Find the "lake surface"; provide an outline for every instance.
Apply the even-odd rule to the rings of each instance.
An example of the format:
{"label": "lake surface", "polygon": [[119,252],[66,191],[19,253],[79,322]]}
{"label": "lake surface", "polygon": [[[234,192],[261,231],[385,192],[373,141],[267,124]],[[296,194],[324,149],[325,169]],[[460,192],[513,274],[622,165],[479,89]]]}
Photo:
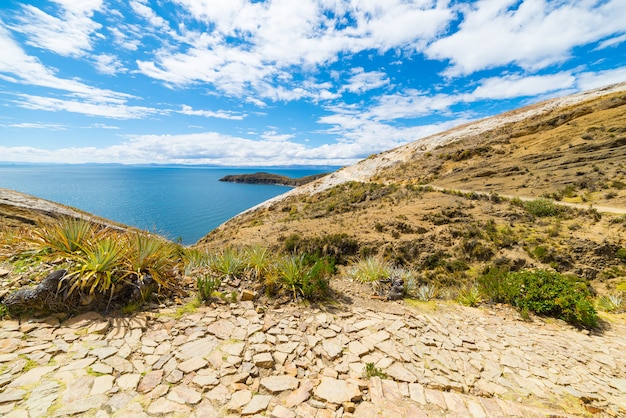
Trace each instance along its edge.
{"label": "lake surface", "polygon": [[288,191],[289,187],[269,185],[255,185],[220,182],[219,179],[227,175],[253,173],[261,171],[284,175],[295,178],[318,173],[334,171],[337,167],[322,169],[302,169],[234,168],[90,165],[6,165],[0,165],[0,187],[14,190],[77,208],[111,220],[160,234],[174,240],[179,240],[186,245],[193,244],[212,230],[235,215],[264,201]]}

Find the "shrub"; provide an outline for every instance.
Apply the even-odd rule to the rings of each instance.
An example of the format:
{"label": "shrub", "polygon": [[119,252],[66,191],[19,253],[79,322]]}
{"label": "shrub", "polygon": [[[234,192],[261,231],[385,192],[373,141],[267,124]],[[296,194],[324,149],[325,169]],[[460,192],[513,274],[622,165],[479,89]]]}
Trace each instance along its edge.
{"label": "shrub", "polygon": [[557,216],[563,212],[563,208],[552,201],[548,199],[542,198],[534,200],[525,202],[523,208],[530,214],[537,217],[542,217]]}
{"label": "shrub", "polygon": [[283,246],[286,252],[291,253],[304,253],[321,257],[333,257],[339,265],[347,263],[347,258],[358,253],[359,249],[359,245],[357,241],[344,233],[338,233],[315,237],[305,238],[297,234],[292,234],[285,239]]}
{"label": "shrub", "polygon": [[479,290],[488,298],[494,302],[499,303],[503,303],[509,301],[510,297],[507,293],[508,288],[506,287],[505,280],[506,276],[508,273],[508,269],[501,267],[494,267],[492,266],[487,268],[477,280]]}
{"label": "shrub", "polygon": [[293,300],[297,300],[299,295],[306,299],[322,298],[328,295],[329,288],[328,279],[334,266],[328,260],[322,259],[318,259],[313,262],[302,254],[300,255],[290,255],[279,258],[273,266],[273,270],[266,283],[271,286],[277,285],[279,288],[291,293]]}
{"label": "shrub", "polygon": [[623,261],[626,261],[626,248],[619,248],[616,252],[615,254],[617,258]]}
{"label": "shrub", "polygon": [[570,277],[564,276],[556,272],[541,270],[528,270],[506,273],[499,269],[491,269],[478,281],[487,294],[493,301],[510,303],[522,311],[526,310],[541,315],[556,317],[574,325],[592,328],[597,326],[597,315],[591,300],[591,294],[585,283],[580,282]]}
{"label": "shrub", "polygon": [[254,245],[250,247],[247,247],[244,251],[245,267],[252,279],[262,279],[267,273],[272,263],[272,259],[267,247],[259,245]]}
{"label": "shrub", "polygon": [[371,363],[366,363],[366,365],[363,372],[363,378],[367,380],[371,378],[372,377],[380,377],[381,379],[385,379],[389,376],[385,373],[379,368],[377,368],[373,362],[369,362]]}

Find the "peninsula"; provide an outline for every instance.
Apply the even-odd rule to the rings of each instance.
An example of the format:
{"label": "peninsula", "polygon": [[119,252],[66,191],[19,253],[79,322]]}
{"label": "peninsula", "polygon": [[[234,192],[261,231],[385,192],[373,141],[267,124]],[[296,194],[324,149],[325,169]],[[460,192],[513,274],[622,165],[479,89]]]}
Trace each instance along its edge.
{"label": "peninsula", "polygon": [[323,173],[297,178],[263,172],[258,172],[251,174],[229,175],[222,177],[219,181],[238,183],[274,185],[281,185],[285,186],[298,187],[323,177],[329,173]]}

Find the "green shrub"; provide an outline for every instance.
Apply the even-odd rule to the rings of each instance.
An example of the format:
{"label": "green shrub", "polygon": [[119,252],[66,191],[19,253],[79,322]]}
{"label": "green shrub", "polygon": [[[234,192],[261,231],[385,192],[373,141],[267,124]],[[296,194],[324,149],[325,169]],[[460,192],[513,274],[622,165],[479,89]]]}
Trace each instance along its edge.
{"label": "green shrub", "polygon": [[495,301],[510,303],[522,311],[526,310],[541,315],[549,316],[561,319],[571,324],[588,328],[593,328],[597,326],[597,315],[591,299],[591,294],[586,284],[553,271],[539,270],[529,270],[505,273],[500,270],[490,269],[479,281],[486,294]]}
{"label": "green shrub", "polygon": [[379,368],[375,367],[375,364],[372,362],[369,363],[367,363],[363,372],[363,378],[367,380],[368,380],[372,377],[380,377],[381,379],[385,379],[389,376],[385,373]]}
{"label": "green shrub", "polygon": [[331,261],[324,259],[316,259],[315,261],[303,254],[298,255],[290,255],[279,258],[273,266],[273,270],[266,281],[266,284],[271,287],[276,286],[292,294],[293,300],[297,300],[299,294],[305,299],[313,299],[322,298],[328,295],[329,289],[329,285],[328,281],[334,267],[334,265]]}
{"label": "green shrub", "polygon": [[173,279],[176,275],[175,268],[179,261],[179,247],[173,243],[156,236],[145,233],[138,232],[132,233],[128,236],[128,246],[124,256],[127,270],[139,277],[148,274],[160,287],[170,288],[174,286]]}
{"label": "green shrub", "polygon": [[271,256],[266,247],[259,245],[254,245],[244,250],[245,267],[252,279],[262,279],[267,274],[272,262]]}
{"label": "green shrub", "polygon": [[626,261],[626,248],[621,248],[617,250],[615,255],[616,255],[617,258],[623,261]]}
{"label": "green shrub", "polygon": [[507,275],[510,273],[508,269],[501,267],[488,267],[477,280],[479,289],[482,294],[495,303],[507,303],[512,299],[511,290],[507,285]]}
{"label": "green shrub", "polygon": [[559,206],[549,199],[543,198],[525,202],[523,208],[530,214],[537,217],[543,217],[556,216],[560,215],[563,211],[563,207]]}

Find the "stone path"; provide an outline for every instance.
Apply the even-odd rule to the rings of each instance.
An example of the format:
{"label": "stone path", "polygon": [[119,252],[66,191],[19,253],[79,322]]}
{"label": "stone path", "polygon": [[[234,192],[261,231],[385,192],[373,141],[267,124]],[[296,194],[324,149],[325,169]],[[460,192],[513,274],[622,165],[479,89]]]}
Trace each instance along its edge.
{"label": "stone path", "polygon": [[[0,415],[7,417],[81,416],[104,417],[188,416],[195,417],[251,416],[292,417],[467,417],[626,416],[626,327],[615,325],[601,335],[589,335],[561,323],[523,322],[499,311],[443,305],[435,312],[423,312],[394,302],[395,314],[359,308],[321,309],[288,307],[264,311],[249,301],[228,306],[204,307],[177,319],[173,308],[137,314],[130,318],[105,318],[93,312],[61,322],[53,317],[38,321],[2,321],[0,332]],[[370,371],[385,374],[366,378],[363,374],[369,363]]]}

